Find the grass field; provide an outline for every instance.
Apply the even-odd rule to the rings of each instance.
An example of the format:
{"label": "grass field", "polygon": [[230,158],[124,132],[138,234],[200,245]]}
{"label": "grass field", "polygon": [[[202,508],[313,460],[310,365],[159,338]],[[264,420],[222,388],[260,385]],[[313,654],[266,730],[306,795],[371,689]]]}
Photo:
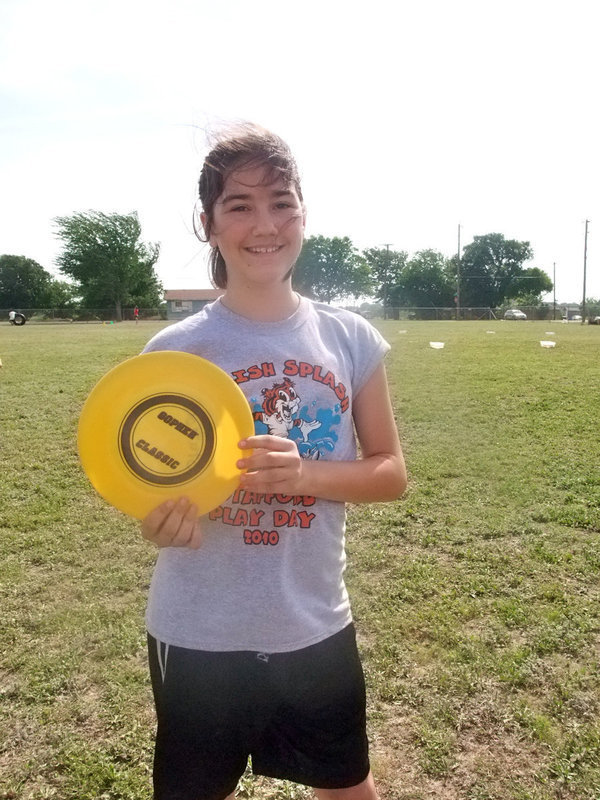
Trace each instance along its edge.
{"label": "grass field", "polygon": [[[383,800],[598,800],[600,796],[600,457],[599,452],[600,328],[544,322],[387,322],[378,325],[392,345],[387,369],[410,474],[410,487],[402,502],[349,509],[348,580],[368,682],[373,767]],[[78,414],[91,386],[112,366],[137,352],[161,323],[8,327],[0,329],[2,445],[0,487],[0,799],[139,800],[150,798],[153,714],[146,668],[143,608],[155,553],[140,538],[135,524],[99,500],[80,471],[74,443]],[[268,783],[246,776],[238,795],[245,798],[308,799],[310,792],[284,783]],[[555,349],[541,348],[541,339],[555,339]],[[443,350],[430,349],[431,340],[445,342]]]}

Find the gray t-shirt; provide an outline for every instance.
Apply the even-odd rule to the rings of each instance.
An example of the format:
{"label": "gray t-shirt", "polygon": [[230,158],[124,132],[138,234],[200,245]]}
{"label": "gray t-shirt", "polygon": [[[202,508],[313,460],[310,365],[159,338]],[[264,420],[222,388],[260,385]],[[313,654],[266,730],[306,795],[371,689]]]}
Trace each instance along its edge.
{"label": "gray t-shirt", "polygon": [[[304,496],[256,495],[239,489],[222,505],[202,518],[204,538],[200,549],[161,548],[150,588],[146,619],[149,632],[159,640],[178,646],[209,651],[249,650],[267,652],[286,652],[309,646],[343,629],[352,619],[343,576],[345,568],[345,503]],[[286,320],[269,323],[254,322],[230,311],[220,300],[156,335],[144,351],[175,350],[196,354],[215,363],[232,376],[247,397],[255,418],[255,431],[293,438],[303,459],[355,460],[356,445],[352,416],[352,399],[367,381],[390,347],[377,331],[359,315],[302,298],[296,312]]]}

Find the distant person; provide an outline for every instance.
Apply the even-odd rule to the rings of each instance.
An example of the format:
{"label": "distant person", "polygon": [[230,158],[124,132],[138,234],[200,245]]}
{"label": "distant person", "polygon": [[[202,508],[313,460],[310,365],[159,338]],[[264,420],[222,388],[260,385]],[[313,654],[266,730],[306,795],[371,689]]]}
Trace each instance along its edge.
{"label": "distant person", "polygon": [[25,315],[20,312],[16,312],[12,309],[9,313],[9,323],[15,325],[20,326],[25,324],[27,320]]}
{"label": "distant person", "polygon": [[136,305],[133,312],[135,321],[137,324],[139,317],[139,309],[137,305]]}
{"label": "distant person", "polygon": [[344,578],[345,504],[395,500],[406,487],[406,473],[389,395],[383,360],[390,347],[372,325],[356,314],[309,300],[292,290],[292,273],[302,247],[306,215],[296,163],[288,147],[277,135],[246,125],[218,142],[205,160],[200,177],[201,225],[211,247],[212,280],[225,294],[199,312],[152,338],[144,351],[185,351],[209,359],[235,378],[254,412],[255,433],[239,444],[245,456],[237,461],[241,487],[220,507],[199,519],[196,506],[185,497],[160,504],[142,523],[142,535],[160,549],[147,608],[150,665],[158,722],[154,767],[155,800],[230,800],[251,756],[253,773],[309,785],[320,800],[377,800],[368,757],[365,686]]}

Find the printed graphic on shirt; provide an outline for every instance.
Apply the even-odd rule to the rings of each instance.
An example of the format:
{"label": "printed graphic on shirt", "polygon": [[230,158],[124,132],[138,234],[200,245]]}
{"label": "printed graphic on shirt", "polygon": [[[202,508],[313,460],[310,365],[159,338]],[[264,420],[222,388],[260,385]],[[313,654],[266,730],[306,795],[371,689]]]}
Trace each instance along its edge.
{"label": "printed graphic on shirt", "polygon": [[[345,385],[336,379],[335,374],[321,365],[315,365],[307,362],[290,359],[285,361],[281,372],[282,376],[292,377],[307,378],[332,390],[339,402],[339,410],[343,413],[347,412],[350,402]],[[272,362],[264,362],[260,365],[253,365],[244,369],[236,370],[231,373],[234,379],[238,385],[251,381],[272,377],[277,377],[277,372],[275,366]]]}
{"label": "printed graphic on shirt", "polygon": [[[289,359],[279,369],[270,361],[231,372],[237,384],[255,383],[256,391],[246,392],[253,414],[256,434],[268,434],[290,439],[295,443],[302,458],[312,460],[331,457],[338,441],[338,430],[343,414],[349,409],[350,403],[346,388],[336,377],[334,372],[322,366]],[[272,494],[260,495],[238,489],[226,504],[213,510],[208,517],[223,524],[243,528],[243,542],[248,545],[278,545],[284,531],[291,534],[309,530],[316,514],[306,509],[316,505],[315,497]],[[316,399],[303,400],[303,388],[308,396]],[[314,384],[324,388],[316,393]]]}
{"label": "printed graphic on shirt", "polygon": [[[338,438],[335,429],[340,421],[341,408],[339,403],[319,407],[314,399],[311,408],[303,402],[296,383],[286,376],[281,381],[267,384],[261,388],[261,398],[253,397],[250,401],[254,419],[256,433],[266,433],[290,439],[295,442],[301,457],[305,459],[317,460],[329,452],[333,452]],[[296,362],[285,362],[287,366]]]}
{"label": "printed graphic on shirt", "polygon": [[[309,530],[316,516],[314,512],[305,510],[315,505],[316,498],[309,496],[274,494],[258,494],[238,489],[230,499],[231,505],[223,505],[210,512],[209,518],[214,521],[218,521],[225,525],[243,528],[243,542],[248,545],[278,545],[280,540],[280,531],[296,532]],[[255,507],[259,505],[269,506],[268,510]]]}
{"label": "printed graphic on shirt", "polygon": [[[269,434],[294,440],[302,457],[309,459],[318,459],[322,454],[317,443],[310,443],[309,438],[311,432],[321,427],[322,423],[316,419],[310,419],[306,417],[305,409],[300,410],[301,400],[295,389],[295,385],[287,376],[283,382],[262,389],[263,400],[260,409],[253,407],[253,415],[255,423],[262,423],[266,428]],[[255,431],[260,434],[260,429]]]}

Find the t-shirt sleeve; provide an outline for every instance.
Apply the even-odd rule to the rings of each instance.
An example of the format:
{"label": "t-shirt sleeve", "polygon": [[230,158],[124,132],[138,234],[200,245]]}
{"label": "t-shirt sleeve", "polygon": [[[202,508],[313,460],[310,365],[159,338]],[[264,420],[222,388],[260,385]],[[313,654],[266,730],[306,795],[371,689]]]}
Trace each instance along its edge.
{"label": "t-shirt sleeve", "polygon": [[189,318],[171,325],[160,331],[151,338],[142,351],[143,354],[158,351],[178,351],[187,352],[200,355],[198,343],[199,337],[195,329],[193,318]]}
{"label": "t-shirt sleeve", "polygon": [[352,389],[355,395],[364,387],[391,347],[375,327],[367,320],[357,315],[355,336],[353,338],[353,361],[355,366]]}
{"label": "t-shirt sleeve", "polygon": [[185,349],[177,341],[177,337],[174,337],[171,328],[167,328],[157,334],[147,343],[142,351],[143,354],[156,351],[179,350]]}

